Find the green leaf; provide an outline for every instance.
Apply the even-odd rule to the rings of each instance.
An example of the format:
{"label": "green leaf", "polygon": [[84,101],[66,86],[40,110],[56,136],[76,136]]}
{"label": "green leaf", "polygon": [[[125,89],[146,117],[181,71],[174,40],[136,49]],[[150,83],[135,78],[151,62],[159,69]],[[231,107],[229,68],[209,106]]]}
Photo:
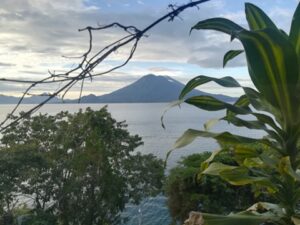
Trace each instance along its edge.
{"label": "green leaf", "polygon": [[224,151],[224,149],[220,149],[220,150],[213,151],[209,158],[202,163],[201,166],[201,171],[202,171],[208,168],[209,165],[220,152]]}
{"label": "green leaf", "polygon": [[180,94],[179,99],[183,99],[188,93],[197,87],[204,84],[212,81],[224,87],[241,87],[241,85],[233,78],[229,76],[224,77],[220,78],[217,78],[201,75],[192,79],[187,83],[183,89]]}
{"label": "green leaf", "polygon": [[272,121],[262,120],[262,119],[266,115],[262,114],[254,113],[252,114],[258,117],[256,118],[260,118],[260,120],[254,120],[250,121],[242,119],[238,117],[232,115],[223,117],[222,120],[226,121],[238,127],[245,127],[249,129],[252,129],[263,130],[269,134],[270,136],[271,137],[280,143],[282,140],[281,136],[279,135],[274,131],[267,128],[264,122],[266,122],[268,123]]}
{"label": "green leaf", "polygon": [[[248,107],[250,103],[249,98],[247,95],[243,95],[239,97],[233,105],[236,107],[241,107],[243,108]],[[226,116],[233,116],[237,115],[237,114],[227,109],[226,114]]]}
{"label": "green leaf", "polygon": [[261,225],[265,223],[266,222],[272,222],[272,221],[276,222],[280,220],[280,217],[279,217],[274,214],[268,212],[268,213],[261,214],[253,212],[242,212],[237,214],[221,215],[210,214],[204,213],[202,214],[204,221],[204,225]]}
{"label": "green leaf", "polygon": [[279,136],[283,136],[284,135],[282,129],[279,128],[273,119],[269,116],[264,114],[258,113],[253,113],[253,114],[257,119],[258,120],[263,123],[268,125],[276,131],[279,135]]}
{"label": "green leaf", "polygon": [[[233,105],[233,107],[229,106],[228,103],[220,103],[220,100],[216,100],[221,109],[223,104],[224,108],[223,109],[227,108],[227,115],[236,115],[241,109],[241,114],[251,114],[255,116],[260,121],[268,124],[278,132],[280,131],[280,129],[273,120],[272,118],[264,114],[254,113],[248,108],[248,112],[245,111],[250,103],[255,106],[256,110],[262,110],[267,111],[273,113],[274,109],[269,106],[268,108],[266,102],[260,102],[262,99],[260,94],[255,90],[251,88],[247,87],[242,87],[235,79],[231,77],[215,78],[201,75],[194,78],[188,82],[180,94],[179,98],[182,99],[191,91],[195,88],[201,85],[212,81],[224,87],[240,87],[244,89],[245,95],[242,95]],[[213,98],[209,96],[208,98],[214,102]],[[205,99],[204,98],[204,105],[210,103],[208,102],[205,103]],[[236,109],[232,110],[229,109]]]}
{"label": "green leaf", "polygon": [[[278,128],[272,118],[271,118],[266,115],[258,113],[253,113],[249,107],[248,109],[248,101],[246,96],[242,96],[234,105],[228,104],[230,103],[223,102],[213,97],[209,96],[195,96],[185,100],[186,103],[190,104],[202,109],[209,111],[215,111],[227,109],[227,116],[223,117],[222,120],[225,120],[237,126],[242,127],[246,127],[249,129],[257,129],[264,130],[273,138],[278,141],[281,141],[281,137],[277,133],[272,130],[268,129],[265,125],[265,123],[272,127],[277,128],[275,130],[282,133],[280,128]],[[234,115],[239,114],[243,115],[250,114],[256,117],[259,121],[247,121],[239,118]],[[216,119],[210,122],[215,123]]]}
{"label": "green leaf", "polygon": [[230,171],[239,167],[233,166],[232,166],[217,162],[214,162],[210,164],[202,173],[203,174],[216,176],[220,176],[221,173],[228,170]]}
{"label": "green leaf", "polygon": [[232,60],[234,58],[244,52],[243,50],[232,50],[228,51],[224,56],[223,61],[223,67],[225,67],[228,61]]}
{"label": "green leaf", "polygon": [[225,121],[226,121],[236,126],[241,127],[245,127],[249,129],[253,129],[269,131],[268,130],[263,122],[262,124],[260,121],[251,120],[253,121],[248,121],[235,116],[226,116],[221,119]]}
{"label": "green leaf", "polygon": [[185,100],[186,103],[190,104],[202,109],[210,111],[214,111],[226,109],[226,103],[211,96],[195,96]]}
{"label": "green leaf", "polygon": [[279,163],[279,168],[278,168],[280,173],[284,175],[285,174],[289,175],[291,177],[297,181],[300,181],[300,175],[295,172],[297,171],[294,171],[291,165],[290,158],[290,157],[286,156],[288,157],[285,157],[281,158],[281,159]]}
{"label": "green leaf", "polygon": [[[299,72],[298,60],[295,49],[282,33],[277,29],[270,28],[270,21],[266,23],[266,19],[262,12],[259,12],[260,17],[264,17],[265,24],[260,26],[269,27],[266,29],[249,32],[238,25],[227,19],[217,18],[202,21],[195,25],[192,29],[208,29],[217,30],[237,37],[243,44],[248,63],[249,74],[255,86],[258,90],[275,108],[279,108],[282,114],[284,121],[290,123],[296,120],[297,114],[292,108],[292,102],[296,102],[297,92],[289,93],[295,90],[298,82]],[[252,21],[258,22],[258,19]]]}
{"label": "green leaf", "polygon": [[[257,92],[250,88],[244,88],[244,91],[247,92],[247,95],[251,104],[251,106],[253,106],[256,111],[264,111],[269,113],[275,117],[274,119],[269,116],[270,120],[268,119],[269,121],[273,120],[272,124],[273,123],[277,126],[275,122],[274,121],[276,120],[278,124],[282,127],[284,126],[284,122],[282,117],[282,113],[280,112],[278,108],[276,108],[267,101],[264,97],[264,96],[258,93]],[[253,114],[255,117],[257,113],[253,113]],[[268,124],[272,127],[274,125]],[[266,116],[268,116],[264,114],[260,114]],[[260,120],[258,117],[256,118],[259,120]],[[282,128],[277,127],[280,129]]]}
{"label": "green leaf", "polygon": [[298,62],[300,65],[300,4],[299,2],[295,12],[293,16],[293,18],[290,31],[289,38],[290,40],[293,44],[296,50],[296,52],[298,56]]}
{"label": "green leaf", "polygon": [[254,5],[250,3],[245,3],[245,8],[246,18],[248,22],[249,26],[251,30],[259,30],[267,28],[277,29],[276,25],[272,22],[272,21],[261,9]]}
{"label": "green leaf", "polygon": [[243,163],[243,167],[244,166],[248,168],[261,167],[263,165],[263,161],[259,158],[246,158]]}
{"label": "green leaf", "polygon": [[223,179],[230,183],[230,184],[239,186],[242,185],[251,184],[259,182],[267,181],[267,179],[263,177],[257,177],[251,176],[248,174],[249,172],[247,168],[245,167],[238,167],[231,170],[224,170],[219,173],[219,176]]}
{"label": "green leaf", "polygon": [[[239,98],[234,104],[234,106],[243,108],[244,109],[249,106],[250,102],[253,104],[254,99],[260,99],[259,94],[259,93],[251,88],[245,87],[243,87],[244,90],[246,94],[239,97]],[[261,113],[253,112],[249,107],[248,109],[248,114],[253,115],[257,119],[260,124],[257,128],[258,129],[259,129],[263,128],[264,130],[263,124],[268,125],[272,128],[278,133],[276,134],[282,135],[283,131],[281,130],[270,116]],[[227,109],[226,116],[226,118],[234,117],[238,114]],[[272,131],[268,130],[268,132],[272,132],[273,133]],[[260,106],[259,109],[262,109]],[[259,126],[263,126],[261,127],[259,128]]]}
{"label": "green leaf", "polygon": [[277,30],[269,29],[252,32],[244,31],[240,32],[237,36],[241,41],[244,47],[247,58],[250,77],[258,90],[274,107],[279,108],[285,117],[284,119],[289,122],[295,122],[296,116],[292,106],[294,104],[297,93],[295,93],[298,80],[298,76],[295,76],[299,71],[296,52],[290,42]]}
{"label": "green leaf", "polygon": [[265,139],[257,139],[245,137],[237,135],[234,135],[228,132],[219,133],[215,133],[204,131],[192,129],[188,129],[180,138],[178,138],[171,150],[169,150],[167,154],[166,159],[167,160],[172,151],[176,150],[174,149],[182,148],[188,145],[193,142],[196,138],[201,137],[209,138],[213,138],[219,142],[223,144],[241,144],[239,143],[250,144],[259,143],[265,146],[269,146],[273,147],[272,143]]}
{"label": "green leaf", "polygon": [[277,164],[278,166],[280,156],[278,152],[275,152],[278,154],[271,154],[265,151],[263,151],[259,156],[260,159],[264,162],[264,166],[268,167],[272,169],[277,169]]}
{"label": "green leaf", "polygon": [[222,110],[226,109],[238,114],[242,114],[244,115],[249,113],[249,110],[248,110],[244,108],[235,106],[217,99],[211,96],[195,96],[185,100],[186,103],[190,104],[202,109],[209,111],[215,111]]}
{"label": "green leaf", "polygon": [[242,144],[238,145],[236,145],[234,149],[234,155],[237,157],[241,158],[243,161],[246,158],[252,158],[257,157],[259,156],[261,152],[258,150],[257,146],[250,146]]}
{"label": "green leaf", "polygon": [[202,132],[201,131],[192,129],[187,129],[182,136],[177,139],[171,150],[168,151],[166,155],[165,164],[168,159],[171,153],[176,149],[184,147],[188,145],[194,141],[197,137],[201,136]]}
{"label": "green leaf", "polygon": [[223,32],[229,34],[230,36],[231,34],[232,40],[235,35],[243,30],[244,30],[244,28],[229,20],[224,18],[214,18],[205,20],[199,22],[191,28],[191,32],[194,29],[198,30],[203,29],[215,30]]}
{"label": "green leaf", "polygon": [[[218,110],[227,109],[227,116],[233,116],[237,114],[250,114],[256,117],[259,122],[271,126],[277,133],[282,134],[282,130],[278,127],[272,118],[264,114],[252,112],[250,108],[248,108],[249,104],[255,102],[257,109],[266,109],[266,103],[263,107],[257,99],[261,99],[259,93],[253,89],[246,87],[242,87],[246,94],[241,96],[233,105],[221,101],[210,96],[198,96],[190,98],[185,101],[186,102],[202,109],[213,111]],[[220,79],[201,75],[196,77],[189,81],[185,87],[178,98],[183,99],[185,95],[198,86],[212,81],[217,83],[225,87],[241,87],[239,83],[235,79],[231,77],[224,77]],[[276,136],[276,133],[271,135]],[[267,111],[271,111],[270,109]]]}

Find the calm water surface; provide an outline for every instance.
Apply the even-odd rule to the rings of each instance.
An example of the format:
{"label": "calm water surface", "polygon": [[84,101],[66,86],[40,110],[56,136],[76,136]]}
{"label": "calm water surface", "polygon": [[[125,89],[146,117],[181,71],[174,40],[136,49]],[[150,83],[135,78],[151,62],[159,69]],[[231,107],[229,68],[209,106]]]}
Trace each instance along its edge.
{"label": "calm water surface", "polygon": [[[203,125],[206,121],[224,116],[224,111],[214,112],[207,112],[191,106],[184,104],[180,107],[171,108],[165,116],[164,122],[166,126],[166,130],[162,128],[160,118],[168,103],[140,103],[138,104],[108,104],[108,110],[116,120],[121,121],[125,120],[128,125],[128,130],[133,134],[137,134],[143,138],[144,145],[139,147],[137,150],[145,153],[152,153],[161,158],[165,158],[166,153],[172,146],[176,139],[182,135],[184,131],[190,128],[199,129],[203,129]],[[182,156],[185,155],[198,152],[218,150],[218,146],[214,140],[206,138],[198,138],[194,143],[184,148],[174,151],[168,162],[169,167],[174,166],[176,161]],[[88,107],[97,110],[105,106],[105,104],[47,104],[37,113],[42,113],[55,114],[61,111],[77,112],[80,108],[84,109]],[[225,131],[227,130],[233,133],[253,137],[258,137],[264,135],[261,131],[238,128],[230,126],[225,122],[220,122],[212,128],[212,131],[219,132]],[[3,120],[13,107],[15,105],[0,105],[0,120]],[[20,111],[29,109],[34,105],[21,105]]]}

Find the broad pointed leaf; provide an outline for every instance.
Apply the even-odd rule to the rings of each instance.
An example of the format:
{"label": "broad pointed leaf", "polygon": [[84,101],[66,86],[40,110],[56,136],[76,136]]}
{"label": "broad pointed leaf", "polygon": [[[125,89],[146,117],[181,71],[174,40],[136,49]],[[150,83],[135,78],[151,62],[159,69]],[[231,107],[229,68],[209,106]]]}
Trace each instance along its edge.
{"label": "broad pointed leaf", "polygon": [[247,173],[249,172],[247,168],[243,167],[238,167],[231,170],[224,170],[219,173],[219,176],[223,179],[230,183],[230,184],[239,186],[242,185],[251,184],[259,182],[267,181],[267,179],[263,177],[259,177],[251,176]]}
{"label": "broad pointed leaf", "polygon": [[235,106],[217,99],[211,96],[195,96],[185,100],[186,103],[190,104],[202,109],[209,111],[215,111],[222,110],[226,109],[238,114],[244,114],[244,115],[249,113],[249,110],[244,108]]}
{"label": "broad pointed leaf", "polygon": [[[242,107],[243,108],[248,107],[250,103],[249,98],[247,95],[243,95],[239,97],[234,104],[234,106],[238,107]],[[232,110],[227,110],[226,115],[227,116],[234,116],[237,114],[231,111]]]}
{"label": "broad pointed leaf", "polygon": [[300,181],[300,175],[296,173],[293,169],[291,165],[290,159],[289,157],[285,157],[281,159],[279,165],[279,169],[280,173],[289,175],[289,176],[298,181]]}
{"label": "broad pointed leaf", "polygon": [[253,145],[249,146],[250,145],[241,144],[240,145],[236,145],[234,149],[234,153],[235,157],[241,158],[241,160],[244,160],[246,158],[252,158],[257,157],[259,156],[261,152],[257,147],[258,146]]}
{"label": "broad pointed leaf", "polygon": [[[280,143],[282,140],[281,136],[277,133],[274,131],[266,127],[267,122],[268,123],[270,122],[272,125],[271,121],[263,120],[254,120],[250,121],[243,119],[240,118],[233,115],[229,115],[231,116],[226,116],[221,119],[227,121],[230,123],[238,127],[245,127],[249,129],[253,129],[262,130],[269,134],[270,136],[271,137]],[[258,117],[257,118],[261,119],[266,115],[255,113],[252,114]]]}
{"label": "broad pointed leaf", "polygon": [[239,167],[223,164],[224,163],[214,162],[210,164],[202,173],[203,174],[216,176],[220,176],[221,173],[225,171],[230,171]]}
{"label": "broad pointed leaf", "polygon": [[229,20],[224,18],[214,18],[205,20],[199,22],[191,28],[191,32],[193,29],[197,29],[197,30],[201,29],[205,29],[214,30],[220,31],[229,34],[230,36],[231,34],[232,40],[234,36],[241,31],[245,29],[244,28]]}
{"label": "broad pointed leaf", "polygon": [[291,122],[293,120],[295,123],[295,112],[293,112],[292,103],[297,93],[290,92],[295,91],[298,80],[298,76],[294,76],[298,73],[299,68],[298,67],[297,56],[295,51],[290,42],[277,30],[270,29],[260,30],[261,31],[252,32],[244,31],[239,33],[237,36],[241,41],[244,47],[247,58],[249,73],[253,82],[256,87],[268,101],[272,103],[272,105],[279,108],[287,121]]}
{"label": "broad pointed leaf", "polygon": [[183,99],[188,93],[197,87],[204,84],[212,81],[224,87],[241,87],[241,85],[233,78],[229,76],[224,77],[220,78],[217,78],[201,75],[194,78],[187,83],[183,89],[180,94],[179,99]]}
{"label": "broad pointed leaf", "polygon": [[259,143],[265,146],[268,146],[273,147],[272,143],[265,139],[258,139],[245,137],[237,135],[234,135],[228,132],[219,133],[215,133],[198,130],[193,129],[189,129],[179,138],[178,138],[173,147],[167,154],[167,158],[172,151],[176,149],[184,147],[188,145],[193,142],[196,138],[201,137],[209,138],[213,138],[219,142],[225,144],[241,144],[239,143],[250,144]]}
{"label": "broad pointed leaf", "polygon": [[243,213],[234,214],[230,214],[226,216],[222,215],[209,214],[205,213],[202,214],[204,220],[204,224],[202,225],[261,225],[267,222],[278,222],[281,218],[274,214],[268,212],[266,213],[261,214],[252,212],[241,212]]}
{"label": "broad pointed leaf", "polygon": [[202,163],[201,166],[201,171],[205,170],[214,159],[220,152],[224,151],[224,149],[219,150],[213,151],[209,158]]}
{"label": "broad pointed leaf", "polygon": [[224,56],[223,61],[223,67],[225,67],[228,62],[229,61],[236,57],[237,56],[244,52],[244,50],[232,50],[228,51]]}
{"label": "broad pointed leaf", "polygon": [[261,9],[254,5],[250,3],[245,3],[245,8],[246,18],[248,22],[249,26],[251,30],[259,30],[267,28],[277,29],[276,25],[272,22],[272,21]]}
{"label": "broad pointed leaf", "polygon": [[248,168],[261,167],[263,165],[263,161],[261,159],[257,157],[258,158],[246,158],[243,163],[242,165]]}
{"label": "broad pointed leaf", "polygon": [[259,121],[268,125],[272,128],[281,136],[283,136],[284,135],[282,129],[279,128],[281,127],[278,127],[274,120],[269,116],[264,114],[258,113],[253,113],[253,114]]}
{"label": "broad pointed leaf", "polygon": [[298,5],[294,14],[291,26],[291,28],[289,36],[290,40],[293,44],[296,50],[298,57],[298,62],[300,65],[300,3],[298,3]]}

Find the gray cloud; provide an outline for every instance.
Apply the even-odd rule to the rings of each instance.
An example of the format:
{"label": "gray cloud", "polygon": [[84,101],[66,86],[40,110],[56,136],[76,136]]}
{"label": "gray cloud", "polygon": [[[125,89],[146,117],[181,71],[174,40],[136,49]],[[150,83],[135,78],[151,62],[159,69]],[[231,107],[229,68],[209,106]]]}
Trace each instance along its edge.
{"label": "gray cloud", "polygon": [[6,63],[0,62],[0,67],[11,67],[16,65],[12,63]]}
{"label": "gray cloud", "polygon": [[18,72],[22,74],[22,73],[34,75],[43,75],[46,73],[43,71],[29,70],[19,70]]}
{"label": "gray cloud", "polygon": [[[235,48],[237,47],[231,48],[225,47],[221,45],[217,45],[219,46],[213,46],[209,48],[205,47],[195,50],[192,55],[187,61],[188,63],[200,65],[201,67],[208,68],[221,68],[223,65],[223,57],[226,52],[232,49],[242,49],[240,48]],[[226,67],[241,67],[246,66],[246,62],[245,55],[241,54],[227,63]]]}
{"label": "gray cloud", "polygon": [[[6,56],[7,52],[12,55],[10,56],[14,63],[0,63],[1,67],[10,67],[18,65],[18,71],[25,76],[33,75],[35,79],[37,74],[46,75],[48,70],[60,69],[69,64],[75,63],[79,60],[63,60],[60,55],[77,56],[84,52],[88,45],[88,39],[87,32],[78,32],[78,28],[82,28],[89,25],[106,24],[117,21],[142,28],[148,25],[167,12],[166,7],[162,5],[150,11],[147,1],[134,1],[140,2],[138,10],[126,11],[108,11],[92,6],[87,7],[82,0],[54,0],[50,1],[44,0],[2,0],[0,14],[0,55]],[[237,42],[230,43],[228,35],[221,35],[217,32],[195,31],[189,36],[189,29],[200,20],[217,16],[224,16],[234,20],[244,26],[245,20],[243,8],[233,12],[227,8],[223,0],[216,0],[200,6],[200,10],[190,9],[181,15],[182,19],[177,18],[172,22],[163,22],[148,33],[149,37],[142,39],[133,59],[137,61],[175,62],[195,64],[207,68],[221,68],[224,53],[231,49],[238,49],[242,46]],[[92,90],[96,90],[100,83],[110,82],[110,90],[136,80],[140,76],[129,74],[106,76],[95,79],[95,84],[87,85]],[[100,31],[95,33],[94,44],[95,49],[100,49],[112,41],[124,35],[123,31],[116,29],[108,31]],[[290,10],[275,8],[267,9],[275,19],[285,26],[290,22]],[[240,56],[228,63],[228,67],[238,67],[246,65],[244,55]],[[172,68],[154,67],[147,70],[155,72],[171,72]],[[125,51],[121,51],[113,56],[118,59],[129,53]],[[119,0],[108,1],[112,4],[118,4]],[[17,74],[11,72],[12,76],[17,76]],[[125,0],[120,4],[126,4]],[[21,86],[15,86],[17,90]],[[181,4],[187,2],[182,0]],[[18,56],[21,60],[16,60]]]}
{"label": "gray cloud", "polygon": [[173,72],[178,71],[178,70],[170,68],[164,67],[152,67],[147,69],[156,73],[157,72],[169,72],[167,71]]}

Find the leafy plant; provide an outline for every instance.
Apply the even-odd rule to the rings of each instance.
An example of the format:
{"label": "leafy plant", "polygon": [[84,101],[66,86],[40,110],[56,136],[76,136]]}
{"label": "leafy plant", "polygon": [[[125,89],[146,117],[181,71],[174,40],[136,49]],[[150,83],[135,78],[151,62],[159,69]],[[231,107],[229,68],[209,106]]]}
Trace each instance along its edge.
{"label": "leafy plant", "polygon": [[[300,214],[298,205],[300,198],[300,157],[299,153],[300,143],[300,47],[300,3],[294,14],[289,34],[278,28],[264,12],[253,4],[246,3],[245,8],[246,16],[250,29],[248,30],[225,18],[214,18],[201,21],[192,27],[191,31],[206,29],[219,31],[231,35],[231,40],[238,39],[242,44],[243,50],[232,50],[224,55],[224,67],[228,61],[244,52],[246,56],[249,74],[255,88],[243,87],[233,77],[224,77],[219,79],[202,75],[190,80],[180,94],[179,103],[184,102],[208,111],[226,110],[226,115],[219,119],[240,127],[262,130],[267,134],[264,138],[252,138],[236,135],[229,132],[213,133],[206,130],[199,130],[189,129],[175,143],[174,149],[186,146],[198,137],[207,137],[215,139],[221,144],[230,145],[228,149],[215,152],[202,166],[202,174],[217,175],[231,184],[236,185],[252,184],[258,194],[266,192],[276,200],[279,204],[260,202],[245,211],[224,216],[204,214],[204,224],[211,225],[243,224],[255,225],[266,223],[300,225]],[[241,88],[244,93],[235,103],[224,102],[210,96],[200,96],[185,98],[188,93],[195,88],[209,82],[214,82],[222,87]],[[223,151],[229,151],[238,164],[237,166],[228,165],[218,162],[214,162],[214,156]],[[245,119],[244,115],[249,115],[254,119]],[[212,123],[208,122],[208,126]]]}
{"label": "leafy plant", "polygon": [[[250,185],[244,186],[233,186],[216,176],[204,175],[201,180],[195,179],[199,171],[199,165],[210,157],[211,153],[209,151],[197,154],[193,154],[183,158],[179,163],[179,165],[171,169],[165,183],[165,193],[167,197],[167,204],[172,218],[173,224],[183,224],[191,211],[198,211],[210,213],[212,212],[224,214],[233,211],[238,211],[255,202],[253,193]],[[233,165],[237,164],[232,160],[231,156],[226,153],[218,155],[215,160],[218,162],[227,163]]]}
{"label": "leafy plant", "polygon": [[[10,218],[8,212],[12,211],[17,216],[22,216],[26,224],[41,224],[46,225],[65,224],[63,225],[76,224],[94,225],[99,224],[120,224],[121,219],[121,212],[124,208],[126,203],[131,202],[137,203],[147,196],[158,194],[161,190],[164,175],[162,161],[153,155],[134,152],[136,147],[142,144],[141,138],[137,135],[132,135],[127,131],[125,122],[116,122],[105,107],[95,112],[88,107],[83,113],[82,109],[76,113],[61,112],[55,115],[47,115],[27,116],[19,123],[8,128],[3,134],[1,139],[0,158],[0,210],[0,214],[6,221]],[[11,206],[16,202],[23,203],[29,199],[30,205],[24,214]]]}

